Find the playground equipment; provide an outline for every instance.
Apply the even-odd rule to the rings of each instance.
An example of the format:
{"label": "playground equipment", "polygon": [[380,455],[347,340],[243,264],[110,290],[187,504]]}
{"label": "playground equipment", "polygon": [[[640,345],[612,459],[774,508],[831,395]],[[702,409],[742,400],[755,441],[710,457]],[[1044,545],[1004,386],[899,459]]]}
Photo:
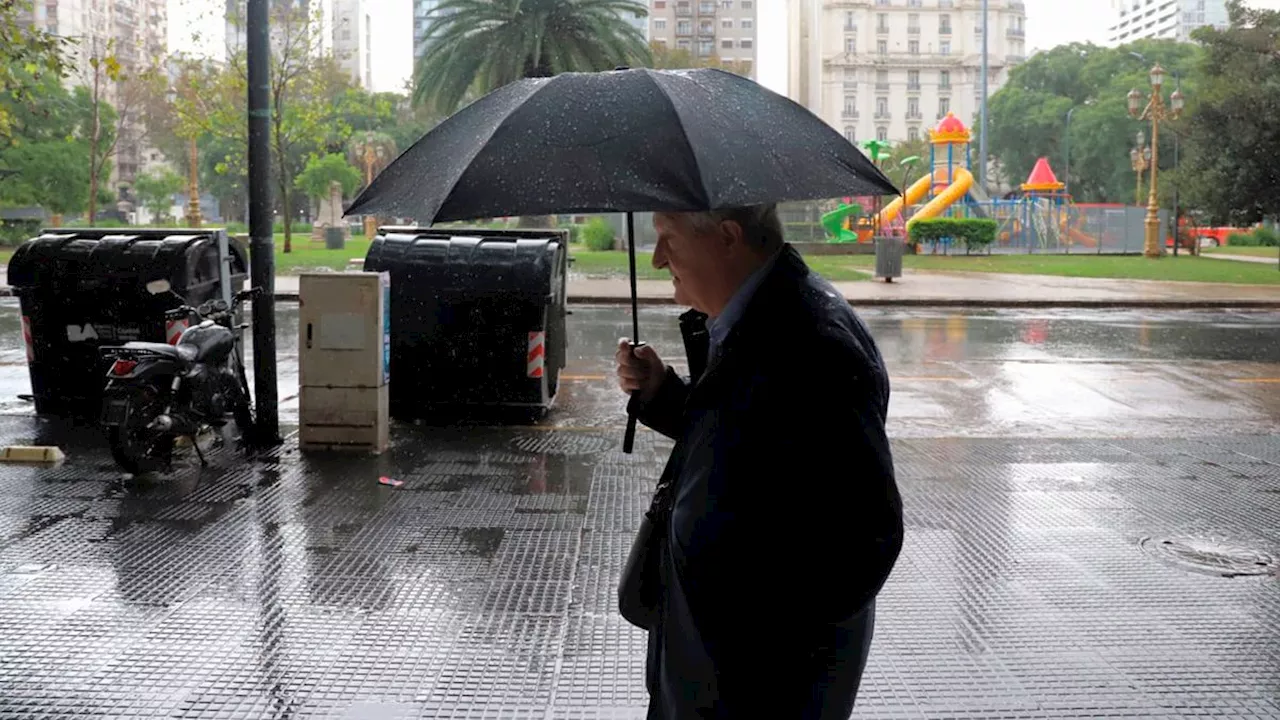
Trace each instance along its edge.
{"label": "playground equipment", "polygon": [[864,234],[868,240],[872,231],[868,228],[856,230],[851,225],[851,221],[862,217],[863,207],[860,203],[852,202],[850,198],[845,198],[845,202],[841,203],[836,209],[823,215],[820,220],[821,224],[834,239],[833,242],[847,243],[864,241]]}
{"label": "playground equipment", "polygon": [[1097,250],[1099,239],[1083,231],[1077,224],[1084,221],[1085,215],[1073,212],[1073,200],[1065,191],[1065,184],[1058,180],[1047,158],[1041,157],[1037,161],[1027,179],[1020,187],[1020,196],[1012,200],[993,201],[989,205],[993,217],[998,221],[997,245],[1025,247],[1029,249],[1055,250],[1065,248],[1068,253],[1074,245]]}
{"label": "playground equipment", "polygon": [[[937,217],[946,213],[957,203],[966,202],[974,205],[979,201],[974,196],[974,178],[969,169],[969,154],[970,132],[955,115],[949,112],[929,134],[931,143],[929,171],[909,186],[904,195],[892,201],[879,213],[878,220],[880,228],[905,228],[918,219]],[[927,199],[926,203],[914,212],[903,226],[895,224],[906,208],[914,206]]]}

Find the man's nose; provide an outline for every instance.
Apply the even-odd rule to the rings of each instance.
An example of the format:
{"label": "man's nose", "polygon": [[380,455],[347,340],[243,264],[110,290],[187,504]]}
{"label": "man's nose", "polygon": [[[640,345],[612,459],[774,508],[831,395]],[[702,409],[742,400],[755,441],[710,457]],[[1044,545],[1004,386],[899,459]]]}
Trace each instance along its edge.
{"label": "man's nose", "polygon": [[658,241],[655,247],[652,257],[652,264],[655,269],[664,269],[667,265],[666,253],[663,241]]}

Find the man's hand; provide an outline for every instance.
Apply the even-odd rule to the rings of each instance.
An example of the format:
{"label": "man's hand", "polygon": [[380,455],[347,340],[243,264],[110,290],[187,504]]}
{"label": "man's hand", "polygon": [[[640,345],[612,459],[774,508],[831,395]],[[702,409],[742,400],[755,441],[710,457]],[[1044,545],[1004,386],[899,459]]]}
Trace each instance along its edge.
{"label": "man's hand", "polygon": [[651,345],[643,345],[633,350],[630,340],[626,338],[619,339],[616,355],[618,383],[621,389],[629,394],[635,392],[641,402],[648,402],[655,397],[663,383],[667,368]]}

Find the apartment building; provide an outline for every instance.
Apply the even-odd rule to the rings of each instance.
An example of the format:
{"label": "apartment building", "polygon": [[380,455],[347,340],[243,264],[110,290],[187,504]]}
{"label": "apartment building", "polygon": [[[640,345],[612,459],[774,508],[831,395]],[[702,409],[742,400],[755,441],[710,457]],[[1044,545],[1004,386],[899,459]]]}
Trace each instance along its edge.
{"label": "apartment building", "polygon": [[1191,41],[1191,31],[1204,26],[1213,26],[1222,29],[1228,27],[1229,21],[1225,0],[1111,0],[1115,19],[1109,29],[1109,40],[1111,45],[1119,45],[1141,39],[1171,39],[1181,41]]}
{"label": "apartment building", "polygon": [[745,69],[748,76],[756,78],[757,29],[756,24],[757,14],[756,3],[762,0],[650,0],[649,41],[674,49],[686,50],[702,61],[717,58],[722,61],[732,61]]}
{"label": "apartment building", "polygon": [[372,90],[372,51],[371,20],[366,8],[364,0],[333,0],[331,13],[332,35],[332,48],[335,59],[356,83],[367,90]]}
{"label": "apartment building", "polygon": [[[21,19],[51,33],[70,39],[69,59],[72,66],[66,80],[69,86],[92,85],[93,73],[89,61],[96,56],[114,55],[127,76],[167,55],[168,16],[166,0],[37,0],[31,9],[25,12]],[[113,156],[113,184],[129,184],[144,166],[147,155],[141,118],[129,114],[120,130]],[[104,99],[118,110],[129,110],[122,102],[119,84],[106,83]]]}
{"label": "apartment building", "polygon": [[[788,45],[788,94],[855,142],[870,139],[901,141],[927,137],[927,130],[950,111],[969,125],[981,107],[983,31],[981,0],[789,0]],[[1007,79],[1009,70],[1025,59],[1026,11],[1022,0],[988,0],[988,95],[997,91]]]}

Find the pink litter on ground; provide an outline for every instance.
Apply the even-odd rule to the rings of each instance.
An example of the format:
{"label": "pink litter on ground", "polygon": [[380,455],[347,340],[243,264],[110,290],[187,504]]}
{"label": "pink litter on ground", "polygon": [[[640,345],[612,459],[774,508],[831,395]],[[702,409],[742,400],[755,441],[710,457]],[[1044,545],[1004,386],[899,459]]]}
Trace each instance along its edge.
{"label": "pink litter on ground", "polygon": [[394,487],[398,487],[403,485],[403,481],[395,479],[386,476],[382,476],[378,479],[380,484]]}

